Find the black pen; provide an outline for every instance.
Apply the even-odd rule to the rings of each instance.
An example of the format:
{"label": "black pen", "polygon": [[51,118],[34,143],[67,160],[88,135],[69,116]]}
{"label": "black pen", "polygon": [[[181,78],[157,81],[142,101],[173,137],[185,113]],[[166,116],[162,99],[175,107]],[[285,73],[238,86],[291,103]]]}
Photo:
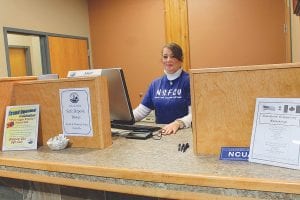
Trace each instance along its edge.
{"label": "black pen", "polygon": [[185,148],[185,144],[183,144],[182,143],[181,148],[182,153]]}
{"label": "black pen", "polygon": [[189,147],[189,143],[186,143],[185,148],[184,147],[183,152],[185,152]]}

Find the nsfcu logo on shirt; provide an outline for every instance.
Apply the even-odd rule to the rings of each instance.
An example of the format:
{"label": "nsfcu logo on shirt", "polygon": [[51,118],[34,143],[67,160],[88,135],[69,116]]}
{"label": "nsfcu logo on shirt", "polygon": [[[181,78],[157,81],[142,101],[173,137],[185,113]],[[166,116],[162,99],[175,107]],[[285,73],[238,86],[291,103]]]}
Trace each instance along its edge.
{"label": "nsfcu logo on shirt", "polygon": [[182,98],[182,90],[180,89],[159,89],[156,91],[156,95],[155,98]]}

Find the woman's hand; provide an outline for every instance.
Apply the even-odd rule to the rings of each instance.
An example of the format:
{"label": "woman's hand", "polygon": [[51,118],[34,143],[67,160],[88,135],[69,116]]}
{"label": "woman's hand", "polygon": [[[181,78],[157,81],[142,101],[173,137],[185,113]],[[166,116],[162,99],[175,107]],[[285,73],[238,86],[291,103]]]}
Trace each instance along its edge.
{"label": "woman's hand", "polygon": [[181,124],[179,123],[181,122],[175,121],[171,123],[166,125],[166,126],[163,127],[161,131],[162,135],[166,135],[175,134],[180,128]]}

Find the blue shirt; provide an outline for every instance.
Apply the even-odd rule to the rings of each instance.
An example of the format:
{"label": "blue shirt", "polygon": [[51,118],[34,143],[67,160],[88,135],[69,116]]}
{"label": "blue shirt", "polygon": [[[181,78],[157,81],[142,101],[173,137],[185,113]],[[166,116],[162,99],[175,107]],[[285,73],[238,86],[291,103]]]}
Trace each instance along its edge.
{"label": "blue shirt", "polygon": [[188,114],[188,108],[191,104],[190,91],[190,85],[189,74],[183,71],[182,72],[179,77],[172,81],[168,80],[166,75],[163,76],[153,81],[150,86],[146,94],[143,99],[142,104],[147,107],[155,111],[156,123],[161,124],[167,124],[172,122],[178,118],[183,117]]}

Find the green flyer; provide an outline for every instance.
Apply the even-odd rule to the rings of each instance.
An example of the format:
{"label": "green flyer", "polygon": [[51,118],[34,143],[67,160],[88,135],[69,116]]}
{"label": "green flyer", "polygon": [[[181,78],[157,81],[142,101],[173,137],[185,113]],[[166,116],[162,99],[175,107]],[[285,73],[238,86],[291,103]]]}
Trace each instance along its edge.
{"label": "green flyer", "polygon": [[6,112],[4,128],[3,142],[2,151],[11,150],[24,150],[37,149],[38,124],[39,122],[39,105],[20,105],[16,106],[9,106],[6,108]]}

